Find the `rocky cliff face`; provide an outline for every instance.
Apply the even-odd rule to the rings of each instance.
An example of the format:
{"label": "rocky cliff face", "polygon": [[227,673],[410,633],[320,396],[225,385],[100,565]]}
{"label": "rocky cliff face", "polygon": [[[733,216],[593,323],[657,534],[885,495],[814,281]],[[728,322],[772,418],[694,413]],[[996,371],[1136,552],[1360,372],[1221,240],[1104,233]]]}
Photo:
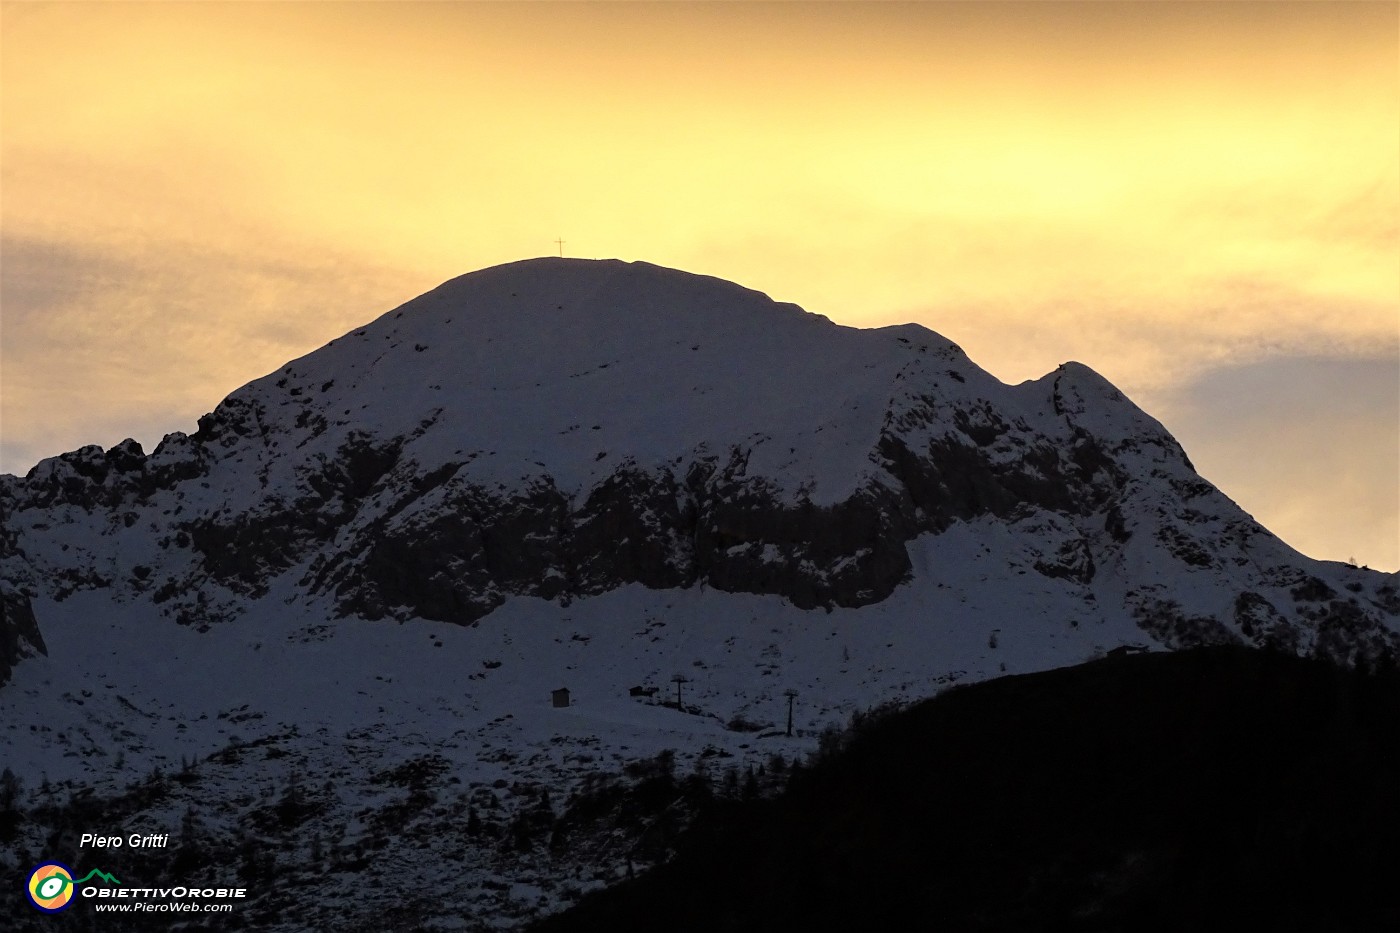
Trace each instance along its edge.
{"label": "rocky cliff face", "polygon": [[[1088,368],[1070,362],[1038,381],[1007,387],[971,363],[956,345],[916,325],[864,331],[843,327],[731,284],[638,263],[533,260],[462,276],[232,394],[189,435],[169,434],[149,456],[132,440],[105,451],[93,446],[44,461],[23,478],[0,478],[6,510],[6,575],[20,592],[60,599],[80,589],[112,588],[123,600],[147,600],[175,623],[203,629],[231,620],[274,585],[343,619],[422,618],[469,625],[516,595],[564,603],[630,583],[780,595],[807,609],[869,605],[914,582],[908,542],[967,522],[993,518],[1033,554],[1026,571],[1073,585],[1087,605],[1133,618],[1145,636],[1172,647],[1233,640],[1348,658],[1397,648],[1394,579],[1301,558],[1200,477],[1169,433]],[[42,645],[19,596],[6,603],[6,658]]]}
{"label": "rocky cliff face", "polygon": [[21,594],[3,591],[0,595],[0,674],[0,687],[8,682],[14,666],[20,659],[31,656],[35,653],[47,655],[47,648],[39,631],[29,598]]}
{"label": "rocky cliff face", "polygon": [[0,628],[0,686],[4,686],[9,680],[15,664],[22,659],[38,654],[47,654],[47,648],[39,631],[29,595],[12,581],[22,567],[23,559],[17,548],[17,531],[12,519],[12,503],[8,498],[0,497],[0,572]]}

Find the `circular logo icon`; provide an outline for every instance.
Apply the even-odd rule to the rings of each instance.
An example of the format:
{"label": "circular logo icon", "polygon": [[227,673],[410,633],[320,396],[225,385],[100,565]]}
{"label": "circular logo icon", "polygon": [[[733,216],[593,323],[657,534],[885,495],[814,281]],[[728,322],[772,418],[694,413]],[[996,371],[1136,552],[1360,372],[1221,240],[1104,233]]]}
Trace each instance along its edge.
{"label": "circular logo icon", "polygon": [[28,897],[36,909],[48,913],[56,913],[64,910],[71,906],[74,893],[72,871],[68,866],[55,862],[46,862],[36,867],[30,874],[27,885]]}

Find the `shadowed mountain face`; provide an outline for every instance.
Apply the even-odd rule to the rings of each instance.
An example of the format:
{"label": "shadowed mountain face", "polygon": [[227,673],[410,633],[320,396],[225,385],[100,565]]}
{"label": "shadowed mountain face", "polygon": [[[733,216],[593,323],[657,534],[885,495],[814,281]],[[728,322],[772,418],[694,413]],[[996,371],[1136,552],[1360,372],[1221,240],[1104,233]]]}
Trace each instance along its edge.
{"label": "shadowed mountain face", "polygon": [[785,795],[771,802],[717,804],[681,842],[676,859],[634,883],[620,885],[537,927],[540,933],[603,930],[743,931],[849,929],[1066,930],[1388,930],[1400,927],[1400,907],[1392,896],[1394,854],[1400,846],[1400,682],[1392,669],[1370,675],[1276,654],[1226,647],[1116,659],[970,686],[870,723],[842,739],[817,766],[793,778]]}
{"label": "shadowed mountain face", "polygon": [[1374,655],[1397,646],[1394,579],[1306,559],[1287,548],[1201,477],[1166,430],[1093,372],[1073,362],[1037,381],[1007,387],[971,363],[956,345],[920,326],[850,329],[726,282],[638,263],[542,259],[488,269],[455,279],[230,395],[191,435],[169,434],[149,457],[131,440],[105,452],[93,446],[44,461],[25,477],[0,479],[5,576],[23,593],[60,599],[79,589],[112,588],[124,599],[148,600],[178,624],[202,628],[236,617],[277,583],[299,599],[322,602],[330,616],[474,622],[516,595],[566,603],[629,583],[781,595],[802,608],[861,606],[884,600],[902,585],[940,585],[939,565],[917,581],[906,544],[963,523],[991,520],[1005,530],[1005,560],[1063,585],[1090,613],[1133,619],[1146,636],[1169,647],[1222,642],[1264,644],[1343,658]]}

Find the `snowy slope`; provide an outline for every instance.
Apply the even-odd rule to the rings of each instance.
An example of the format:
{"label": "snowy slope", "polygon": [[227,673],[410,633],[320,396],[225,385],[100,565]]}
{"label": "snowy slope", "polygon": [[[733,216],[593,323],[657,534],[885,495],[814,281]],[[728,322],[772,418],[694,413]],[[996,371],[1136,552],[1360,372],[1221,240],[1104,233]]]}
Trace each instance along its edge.
{"label": "snowy slope", "polygon": [[[712,760],[744,768],[812,747],[821,728],[888,699],[924,697],[951,683],[1073,663],[1126,643],[1183,646],[1231,640],[1344,659],[1377,657],[1400,647],[1395,577],[1309,559],[1286,547],[1197,474],[1169,432],[1086,366],[1068,363],[1039,380],[1008,387],[977,367],[951,342],[917,325],[866,330],[843,327],[733,284],[639,263],[541,259],[488,269],[458,278],[230,395],[191,435],[170,434],[149,457],[134,442],[67,453],[0,482],[7,683],[0,691],[2,757],[32,788],[43,779],[116,796],[151,772],[199,762],[195,773],[129,819],[166,832],[195,806],[208,839],[231,838],[297,775],[327,781],[297,837],[334,839],[339,853],[377,852],[326,896],[370,918],[426,847],[456,884],[421,921],[446,922],[472,903],[468,926],[508,925],[620,875],[626,862],[615,852],[571,860],[541,846],[509,853],[454,831],[470,808],[534,806],[531,787],[548,787],[555,802],[629,763],[675,748],[685,769]],[[408,799],[386,773],[428,767]],[[798,691],[794,737],[783,735],[789,688]],[[685,711],[661,707],[681,674]],[[309,849],[278,856],[289,872],[310,857]],[[572,707],[548,705],[556,687],[571,688]],[[631,686],[658,687],[655,698],[628,696]],[[315,928],[307,914],[281,928]]]}

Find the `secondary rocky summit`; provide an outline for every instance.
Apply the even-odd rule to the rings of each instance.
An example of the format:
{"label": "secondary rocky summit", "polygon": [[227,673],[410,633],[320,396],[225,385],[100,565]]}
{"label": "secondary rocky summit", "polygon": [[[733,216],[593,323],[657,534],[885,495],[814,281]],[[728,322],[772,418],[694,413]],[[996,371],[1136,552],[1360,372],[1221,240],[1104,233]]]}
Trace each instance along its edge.
{"label": "secondary rocky summit", "polygon": [[1170,433],[1089,368],[1070,362],[1038,380],[1008,387],[972,363],[956,344],[920,326],[852,329],[731,283],[641,263],[537,258],[460,276],[233,393],[189,435],[169,434],[149,456],[130,439],[107,451],[92,446],[43,461],[24,478],[0,477],[6,598],[4,667],[43,644],[27,612],[29,599],[108,587],[122,600],[149,601],[174,623],[202,629],[233,619],[278,583],[291,599],[324,604],[328,617],[475,622],[515,595],[566,603],[628,584],[781,595],[800,608],[856,607],[884,600],[900,587],[956,585],[965,557],[947,549],[916,574],[908,544],[968,522],[994,522],[994,559],[1066,589],[1091,615],[1132,618],[1146,637],[1168,646],[1241,641],[1350,660],[1395,650],[1399,602],[1394,577],[1306,559],[1283,544],[1199,475]]}

